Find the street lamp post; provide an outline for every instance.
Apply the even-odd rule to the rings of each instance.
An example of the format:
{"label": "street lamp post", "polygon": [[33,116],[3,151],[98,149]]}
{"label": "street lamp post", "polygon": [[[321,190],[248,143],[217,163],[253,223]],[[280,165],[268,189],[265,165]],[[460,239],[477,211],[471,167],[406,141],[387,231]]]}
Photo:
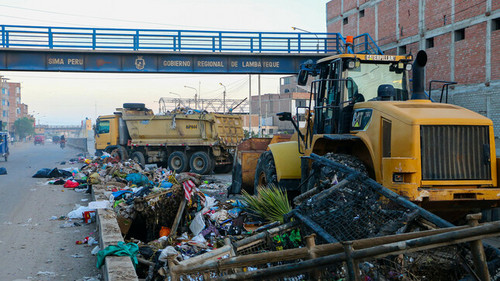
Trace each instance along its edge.
{"label": "street lamp post", "polygon": [[189,86],[184,86],[185,88],[189,88],[195,90],[195,109],[198,109],[198,101],[197,103],[198,90],[196,88]]}
{"label": "street lamp post", "polygon": [[294,30],[298,30],[303,32],[308,33],[315,35],[315,36],[317,39],[317,53],[319,53],[319,37],[317,36],[318,35],[307,30],[292,26],[291,28]]}
{"label": "street lamp post", "polygon": [[226,109],[226,101],[225,103],[226,97],[226,86],[221,83],[219,83],[220,85],[224,87],[223,98],[223,113],[225,113]]}

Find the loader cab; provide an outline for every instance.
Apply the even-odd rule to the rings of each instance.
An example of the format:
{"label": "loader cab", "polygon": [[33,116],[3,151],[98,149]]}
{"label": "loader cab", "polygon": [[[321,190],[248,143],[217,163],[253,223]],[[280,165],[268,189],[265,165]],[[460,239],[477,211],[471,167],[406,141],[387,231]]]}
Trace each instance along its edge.
{"label": "loader cab", "polygon": [[298,79],[299,84],[304,83],[306,73],[317,78],[311,84],[310,104],[315,106],[309,110],[314,113],[312,119],[308,120],[307,124],[313,126],[307,131],[306,146],[312,140],[312,136],[318,134],[343,134],[350,133],[354,104],[368,101],[403,101],[409,99],[409,86],[408,73],[411,68],[411,56],[367,55],[341,54],[321,59],[314,65],[309,64],[306,68],[301,70]]}

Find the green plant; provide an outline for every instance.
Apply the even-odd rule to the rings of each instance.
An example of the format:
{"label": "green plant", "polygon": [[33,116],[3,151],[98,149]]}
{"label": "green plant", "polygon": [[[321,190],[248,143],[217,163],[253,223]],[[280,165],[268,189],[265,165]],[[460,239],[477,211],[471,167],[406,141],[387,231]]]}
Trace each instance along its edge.
{"label": "green plant", "polygon": [[259,194],[255,195],[251,195],[247,192],[244,189],[242,193],[243,197],[243,201],[245,205],[247,210],[261,217],[270,222],[278,221],[283,222],[283,216],[291,211],[292,209],[289,203],[286,191],[284,191],[278,187],[272,185],[268,187],[259,186],[257,189]]}

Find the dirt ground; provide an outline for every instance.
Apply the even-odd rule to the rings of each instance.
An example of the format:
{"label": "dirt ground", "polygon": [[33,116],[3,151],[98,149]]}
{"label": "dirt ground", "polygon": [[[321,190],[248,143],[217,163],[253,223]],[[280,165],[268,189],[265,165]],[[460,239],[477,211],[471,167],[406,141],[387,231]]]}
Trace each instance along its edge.
{"label": "dirt ground", "polygon": [[75,208],[75,204],[87,205],[91,198],[90,194],[76,192],[71,189],[66,189],[61,186],[47,185],[45,179],[38,179],[30,177],[40,168],[64,168],[78,165],[60,165],[60,161],[67,161],[71,158],[75,158],[79,151],[67,147],[63,150],[56,145],[48,143],[35,146],[30,143],[18,143],[11,147],[11,154],[7,163],[0,159],[0,167],[6,167],[8,174],[0,176],[0,254],[0,280],[10,281],[15,280],[99,280],[100,271],[96,267],[96,258],[90,254],[93,247],[86,244],[79,245],[74,242],[85,239],[88,235],[98,239],[95,222],[87,225],[78,220],[72,220],[82,225],[64,228],[59,227],[69,221],[66,220],[52,220],[53,216],[57,217],[66,216]]}

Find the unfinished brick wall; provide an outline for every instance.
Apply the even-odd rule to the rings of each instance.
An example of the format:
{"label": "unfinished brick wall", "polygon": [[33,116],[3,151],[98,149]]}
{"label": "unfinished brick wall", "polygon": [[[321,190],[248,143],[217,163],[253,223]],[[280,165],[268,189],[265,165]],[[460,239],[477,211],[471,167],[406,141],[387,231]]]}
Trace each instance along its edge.
{"label": "unfinished brick wall", "polygon": [[[484,0],[455,0],[455,22],[456,22],[484,14],[486,10],[486,1]],[[492,3],[497,2],[493,0]]]}
{"label": "unfinished brick wall", "polygon": [[[377,44],[382,45],[390,43],[396,41],[397,37],[396,36],[396,0],[387,0],[379,3],[378,6],[378,40]],[[374,26],[376,25],[373,23],[366,23]]]}
{"label": "unfinished brick wall", "polygon": [[[450,51],[451,33],[446,33],[446,34],[439,36],[434,37],[434,47],[426,50],[428,58],[428,64],[426,68],[426,89],[427,89],[429,81],[434,80],[441,80],[448,81],[451,79],[450,74]],[[432,87],[435,89],[438,87],[440,88],[442,84],[435,84],[437,85]]]}
{"label": "unfinished brick wall", "polygon": [[[451,16],[451,12],[452,0],[426,0],[425,5],[425,24],[426,30],[432,30],[452,23]],[[458,1],[464,1],[460,0]]]}
{"label": "unfinished brick wall", "polygon": [[375,25],[373,24],[375,21],[375,8],[373,7],[368,7],[362,10],[364,11],[364,17],[361,17],[361,13],[358,15],[360,15],[359,22],[359,34],[367,33],[371,35],[373,38],[375,35]]}
{"label": "unfinished brick wall", "polygon": [[472,84],[485,82],[485,61],[486,63],[485,48],[486,23],[482,23],[480,24],[474,25],[465,29],[465,39],[455,42],[455,80],[461,84]]}
{"label": "unfinished brick wall", "polygon": [[[406,53],[415,55],[420,49],[420,42],[433,37],[434,46],[425,48],[428,55],[428,62],[426,70],[426,80],[455,80],[460,84],[451,102],[478,112],[493,119],[495,126],[495,134],[500,137],[500,77],[500,44],[500,30],[493,30],[494,21],[491,25],[491,37],[487,38],[487,21],[491,21],[491,15],[500,9],[500,0],[491,0],[491,10],[487,11],[487,0],[383,0],[379,1],[369,0],[333,0],[327,3],[327,20],[338,17],[337,22],[329,21],[328,32],[339,32],[344,27],[343,35],[355,35],[359,25],[359,33],[368,32],[386,54],[398,54],[398,47],[406,47]],[[455,41],[456,31],[464,27],[464,39]],[[340,15],[350,14],[348,24],[344,25]],[[419,15],[419,1],[423,1],[423,15]],[[366,15],[357,21],[361,6]],[[486,43],[490,41],[490,53],[487,53]],[[424,25],[423,31],[419,31],[419,23]],[[454,17],[454,29],[449,31],[452,22]],[[490,80],[487,76],[488,71],[492,75]],[[476,24],[471,25],[472,19]],[[490,65],[485,64],[489,59]]]}
{"label": "unfinished brick wall", "polygon": [[419,0],[403,0],[399,2],[399,21],[400,25],[398,29],[400,32],[400,37],[407,37],[417,35],[419,31],[418,29],[419,25]]}
{"label": "unfinished brick wall", "polygon": [[[497,46],[500,46],[500,29],[491,32],[491,48],[492,52],[491,61],[491,80],[499,80],[500,78],[500,48]],[[500,3],[500,1],[497,2]]]}

